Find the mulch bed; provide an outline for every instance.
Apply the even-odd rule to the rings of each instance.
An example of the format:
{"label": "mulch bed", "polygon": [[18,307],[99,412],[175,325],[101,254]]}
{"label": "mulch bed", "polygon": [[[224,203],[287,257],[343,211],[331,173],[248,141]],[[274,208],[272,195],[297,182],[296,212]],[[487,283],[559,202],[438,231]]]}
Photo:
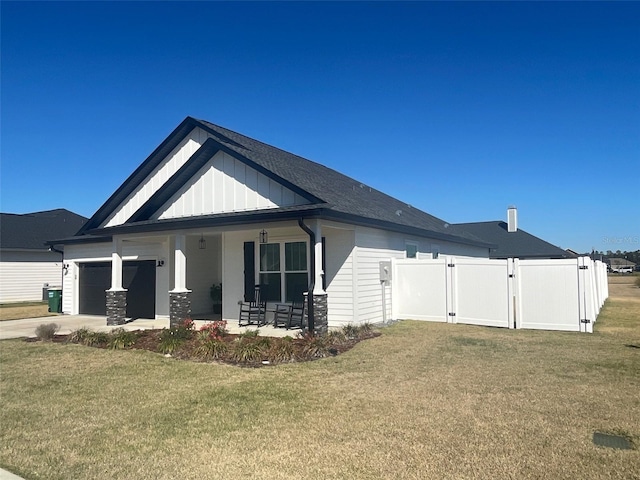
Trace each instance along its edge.
{"label": "mulch bed", "polygon": [[[202,342],[195,333],[190,338],[186,340],[170,354],[162,353],[161,339],[163,328],[154,330],[138,330],[130,332],[135,336],[135,341],[132,345],[122,348],[128,350],[136,349],[145,350],[174,358],[180,360],[214,363],[224,363],[247,367],[260,367],[278,364],[310,361],[341,354],[349,350],[361,341],[380,336],[380,332],[374,331],[361,332],[357,338],[323,336],[319,337],[299,336],[295,338],[267,337],[263,336],[251,337],[245,335],[229,334],[219,339],[228,345],[228,352],[216,358],[207,357],[198,353],[198,348]],[[259,344],[261,353],[259,358],[240,360],[233,355],[234,349],[238,343],[250,343]],[[289,343],[291,354],[283,358],[277,354],[282,343]],[[70,335],[56,335],[51,342],[61,344],[70,343]],[[103,342],[89,346],[106,349],[110,348],[108,344]],[[38,342],[39,338],[26,338],[26,342]]]}

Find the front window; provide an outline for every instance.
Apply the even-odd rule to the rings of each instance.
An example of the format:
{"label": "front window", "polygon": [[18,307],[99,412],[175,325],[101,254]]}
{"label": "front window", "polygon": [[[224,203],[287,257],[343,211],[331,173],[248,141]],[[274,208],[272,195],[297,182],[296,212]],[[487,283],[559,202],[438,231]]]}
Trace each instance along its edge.
{"label": "front window", "polygon": [[[274,302],[287,301],[285,302],[303,301],[303,294],[308,288],[307,243],[303,242],[295,242],[260,244],[260,276],[259,281],[262,288],[262,296],[267,301]],[[284,257],[284,263],[280,259]]]}

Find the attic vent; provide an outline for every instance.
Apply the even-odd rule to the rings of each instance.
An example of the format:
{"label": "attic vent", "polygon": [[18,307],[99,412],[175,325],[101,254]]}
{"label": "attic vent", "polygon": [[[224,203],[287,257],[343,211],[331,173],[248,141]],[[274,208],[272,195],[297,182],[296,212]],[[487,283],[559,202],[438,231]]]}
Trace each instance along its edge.
{"label": "attic vent", "polygon": [[361,183],[359,186],[361,187],[359,188],[363,188],[361,189],[365,188],[365,185]]}
{"label": "attic vent", "polygon": [[402,214],[402,210],[396,210],[395,214],[398,216],[400,216]]}
{"label": "attic vent", "polygon": [[448,222],[447,224],[446,222],[444,225],[444,228],[448,228],[449,226]]}

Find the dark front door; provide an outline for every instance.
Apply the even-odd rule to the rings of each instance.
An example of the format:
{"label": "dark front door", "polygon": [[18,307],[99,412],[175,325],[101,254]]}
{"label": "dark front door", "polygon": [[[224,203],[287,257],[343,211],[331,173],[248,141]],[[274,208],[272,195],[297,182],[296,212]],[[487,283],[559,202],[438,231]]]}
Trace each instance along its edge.
{"label": "dark front door", "polygon": [[155,318],[155,302],[156,266],[155,261],[137,261],[133,262],[124,262],[123,271],[123,286],[128,290],[127,295],[127,307],[126,316],[133,319],[138,318],[144,318],[151,319]]}
{"label": "dark front door", "polygon": [[[131,318],[155,318],[155,294],[156,272],[155,261],[126,261],[123,266],[123,288],[127,289],[127,306],[126,317]],[[79,314],[106,315],[106,292],[111,286],[111,262],[106,262],[80,263],[79,286]]]}

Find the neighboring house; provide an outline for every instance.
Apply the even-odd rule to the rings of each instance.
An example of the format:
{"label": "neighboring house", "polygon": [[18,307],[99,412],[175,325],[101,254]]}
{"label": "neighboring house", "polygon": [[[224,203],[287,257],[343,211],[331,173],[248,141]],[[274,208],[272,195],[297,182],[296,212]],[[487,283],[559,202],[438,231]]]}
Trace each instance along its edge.
{"label": "neighboring house", "polygon": [[21,214],[0,213],[0,303],[27,301],[41,301],[47,298],[42,287],[49,286],[62,286],[62,252],[51,251],[45,242],[51,238],[71,236],[79,230],[87,219],[67,210],[59,209],[47,211]]}
{"label": "neighboring house", "polygon": [[574,254],[541,239],[523,230],[518,228],[517,211],[515,207],[509,207],[507,213],[507,222],[501,221],[495,221],[457,224],[450,226],[454,232],[467,232],[489,243],[494,244],[498,247],[490,249],[489,257],[496,259],[516,258],[525,259],[547,259],[576,258]]}
{"label": "neighboring house", "polygon": [[607,258],[606,262],[607,262],[610,271],[616,273],[631,273],[635,270],[636,264],[624,258]]}
{"label": "neighboring house", "polygon": [[313,292],[313,320],[320,324],[341,325],[348,322],[382,321],[382,299],[379,262],[394,257],[428,257],[439,253],[487,257],[490,245],[462,231],[453,233],[445,222],[329,168],[213,124],[187,117],[115,192],[74,237],[50,242],[65,245],[65,262],[71,266],[64,278],[63,312],[70,314],[106,314],[108,324],[120,324],[127,317],[170,317],[172,324],[192,313],[193,317],[211,312],[210,285],[223,283],[222,317],[228,320],[238,319],[238,301],[252,297],[255,284],[260,284],[270,304],[302,299],[302,292]]}

